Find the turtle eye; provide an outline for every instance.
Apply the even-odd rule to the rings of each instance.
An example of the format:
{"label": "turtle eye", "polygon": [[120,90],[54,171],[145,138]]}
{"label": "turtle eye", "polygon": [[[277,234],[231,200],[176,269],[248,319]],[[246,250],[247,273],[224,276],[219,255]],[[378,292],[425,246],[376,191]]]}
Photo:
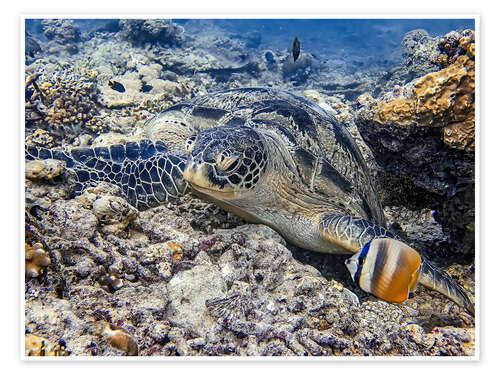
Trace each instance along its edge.
{"label": "turtle eye", "polygon": [[190,155],[192,152],[193,151],[196,138],[196,136],[194,135],[190,137],[189,137],[186,142],[186,146],[185,144],[187,155]]}
{"label": "turtle eye", "polygon": [[226,171],[230,171],[236,167],[237,165],[237,158],[234,156],[229,155],[225,153],[220,153],[217,157],[216,159],[216,163],[219,170]]}

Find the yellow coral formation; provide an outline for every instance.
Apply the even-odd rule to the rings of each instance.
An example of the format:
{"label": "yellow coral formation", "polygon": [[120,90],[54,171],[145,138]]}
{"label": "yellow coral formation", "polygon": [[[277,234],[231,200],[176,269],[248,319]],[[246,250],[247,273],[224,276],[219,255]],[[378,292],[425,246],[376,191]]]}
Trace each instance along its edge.
{"label": "yellow coral formation", "polygon": [[129,356],[138,356],[138,348],[136,343],[134,339],[130,334],[123,330],[119,328],[110,325],[109,323],[105,322],[106,323],[101,323],[97,331],[97,334],[101,335],[111,347],[117,350],[124,352]]}
{"label": "yellow coral formation", "polygon": [[34,133],[26,137],[26,146],[30,147],[33,146],[51,148],[55,146],[54,140],[50,133],[45,130],[41,129],[37,129]]}
{"label": "yellow coral formation", "polygon": [[71,353],[66,350],[66,344],[63,340],[59,340],[58,344],[55,345],[51,343],[46,339],[33,334],[25,334],[25,356],[67,356]]}
{"label": "yellow coral formation", "polygon": [[[475,60],[468,53],[456,57],[453,63],[437,72],[428,74],[414,81],[412,94],[408,97],[398,97],[387,102],[373,101],[373,119],[377,122],[384,125],[403,126],[415,125],[420,127],[443,127],[443,142],[453,148],[469,151],[473,150],[475,146]],[[468,51],[474,51],[473,38],[467,35],[467,40],[462,43]]]}
{"label": "yellow coral formation", "polygon": [[44,268],[50,265],[50,258],[43,248],[42,244],[37,243],[32,246],[26,243],[25,246],[25,278],[31,278],[38,277],[41,273]]}
{"label": "yellow coral formation", "polygon": [[169,242],[168,245],[172,251],[172,253],[174,261],[179,261],[182,257],[183,253],[180,244],[179,244],[175,242]]}
{"label": "yellow coral formation", "polygon": [[437,58],[436,63],[442,67],[448,66],[455,62],[459,56],[464,55],[471,59],[475,59],[475,34],[473,30],[465,30],[460,33],[453,31],[449,33],[439,41],[438,48],[442,52]]}

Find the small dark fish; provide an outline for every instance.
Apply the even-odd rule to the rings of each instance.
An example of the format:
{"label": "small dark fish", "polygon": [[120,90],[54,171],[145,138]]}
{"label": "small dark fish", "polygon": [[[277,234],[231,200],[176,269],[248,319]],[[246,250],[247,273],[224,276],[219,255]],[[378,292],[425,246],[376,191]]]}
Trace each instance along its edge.
{"label": "small dark fish", "polygon": [[300,42],[297,36],[294,40],[293,45],[292,51],[293,53],[294,62],[298,59],[300,52]]}
{"label": "small dark fish", "polygon": [[108,81],[108,86],[112,89],[114,90],[122,93],[126,91],[124,86],[120,83],[116,81],[110,81],[112,80]]}
{"label": "small dark fish", "polygon": [[146,93],[152,90],[153,86],[149,85],[143,83],[141,87],[141,91],[145,93]]}

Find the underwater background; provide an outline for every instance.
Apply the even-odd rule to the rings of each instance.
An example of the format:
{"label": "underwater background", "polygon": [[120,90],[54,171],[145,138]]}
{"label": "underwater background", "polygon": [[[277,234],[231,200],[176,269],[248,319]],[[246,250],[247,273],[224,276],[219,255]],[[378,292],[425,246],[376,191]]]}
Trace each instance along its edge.
{"label": "underwater background", "polygon": [[[475,130],[475,19],[25,19],[25,146],[60,147],[103,146],[145,138],[145,121],[170,106],[222,89],[257,86],[286,90],[316,103],[331,115],[334,122],[350,131],[366,161],[386,216],[388,228],[453,277],[475,298],[475,208],[474,204]],[[214,205],[188,195],[177,202],[139,212],[122,197],[118,188],[102,184],[74,197],[72,182],[61,163],[31,161],[26,164],[25,202],[26,264],[25,301],[26,354],[31,355],[403,355],[475,355],[475,320],[441,295],[419,287],[415,297],[395,306],[375,299],[354,285],[343,264],[345,257],[313,253],[287,245],[272,229],[248,224]]]}
{"label": "underwater background", "polygon": [[[188,32],[202,31],[191,25],[208,23],[222,29],[236,39],[240,39],[246,35],[251,34],[252,41],[248,41],[248,46],[254,48],[276,50],[291,48],[293,39],[296,35],[300,39],[304,51],[314,54],[324,63],[339,61],[349,62],[353,71],[365,69],[388,67],[397,62],[402,57],[398,47],[405,33],[417,29],[425,29],[432,37],[443,35],[452,30],[474,29],[474,19],[435,19],[217,19],[198,21],[186,19],[172,19],[176,24],[186,27]],[[118,20],[98,19],[74,19],[82,33],[89,33],[100,28],[106,28],[118,30]],[[26,31],[45,41],[41,20],[28,19],[26,23]]]}

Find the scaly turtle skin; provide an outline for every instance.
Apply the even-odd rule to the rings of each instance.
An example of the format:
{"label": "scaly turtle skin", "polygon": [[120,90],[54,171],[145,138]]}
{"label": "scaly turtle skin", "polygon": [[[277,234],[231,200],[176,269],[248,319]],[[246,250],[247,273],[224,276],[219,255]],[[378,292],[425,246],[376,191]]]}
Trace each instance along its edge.
{"label": "scaly turtle skin", "polygon": [[69,150],[26,148],[26,159],[43,159],[52,158],[62,160],[76,173],[77,194],[87,186],[107,181],[118,185],[131,204],[141,209],[153,207],[185,194],[189,186],[193,193],[238,215],[250,222],[266,224],[276,230],[289,242],[303,248],[326,253],[355,254],[345,262],[353,278],[363,289],[391,302],[403,302],[419,282],[442,293],[474,315],[474,307],[461,287],[453,280],[384,228],[385,220],[363,157],[348,132],[320,107],[290,93],[268,89],[248,88],[218,92],[173,106],[148,121],[145,126],[148,139],[109,147],[79,148]]}

